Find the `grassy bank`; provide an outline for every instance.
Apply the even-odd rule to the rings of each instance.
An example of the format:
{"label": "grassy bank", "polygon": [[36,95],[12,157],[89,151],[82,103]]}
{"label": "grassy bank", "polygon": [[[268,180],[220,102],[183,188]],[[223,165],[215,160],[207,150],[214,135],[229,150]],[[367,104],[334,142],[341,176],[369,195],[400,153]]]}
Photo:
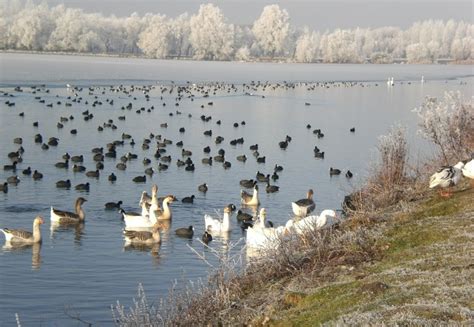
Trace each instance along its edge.
{"label": "grassy bank", "polygon": [[258,322],[276,326],[313,326],[323,324],[356,324],[363,325],[383,322],[388,323],[424,325],[456,324],[467,325],[474,320],[473,278],[474,230],[474,190],[465,186],[449,199],[442,199],[436,196],[413,203],[406,210],[393,212],[384,218],[385,223],[372,227],[379,230],[381,236],[377,242],[377,246],[380,250],[380,258],[355,267],[349,266],[336,267],[328,273],[333,276],[329,281],[315,280],[312,289],[303,291],[305,284],[286,285],[277,304]]}

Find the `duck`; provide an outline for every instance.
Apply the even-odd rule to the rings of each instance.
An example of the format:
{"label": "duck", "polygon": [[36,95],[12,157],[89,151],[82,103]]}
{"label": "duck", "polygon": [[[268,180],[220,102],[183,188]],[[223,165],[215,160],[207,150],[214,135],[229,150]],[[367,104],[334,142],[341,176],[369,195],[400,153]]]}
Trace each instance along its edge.
{"label": "duck", "polygon": [[57,162],[55,165],[56,168],[68,169],[69,165],[69,160],[67,159],[63,162]]}
{"label": "duck", "polygon": [[15,244],[21,243],[22,244],[33,244],[42,242],[42,238],[40,229],[40,225],[44,224],[44,219],[40,216],[36,216],[33,222],[33,230],[32,232],[19,229],[14,229],[4,228],[0,230],[5,235],[6,243]]}
{"label": "duck", "polygon": [[260,203],[258,196],[258,186],[256,185],[255,184],[253,194],[251,195],[245,191],[243,190],[241,190],[241,203],[245,205],[252,206],[258,206]]}
{"label": "duck", "polygon": [[24,175],[29,175],[27,176],[31,175],[31,169],[29,166],[28,168],[23,170],[22,173]]}
{"label": "duck", "polygon": [[176,235],[181,237],[192,238],[194,234],[194,229],[192,225],[191,225],[187,228],[180,228],[175,230],[175,233]]}
{"label": "duck", "polygon": [[240,155],[236,157],[237,161],[244,162],[246,162],[247,158],[248,157],[244,154],[242,155]]}
{"label": "duck", "polygon": [[148,231],[146,231],[124,230],[123,233],[126,243],[144,244],[148,244],[161,243],[160,226],[157,224],[153,226],[152,232]]}
{"label": "duck", "polygon": [[104,204],[106,210],[109,210],[120,209],[122,204],[124,203],[121,201],[117,201],[119,202],[109,202],[105,203],[105,206]]}
{"label": "duck", "polygon": [[190,195],[192,196],[185,197],[180,201],[183,203],[193,203],[195,196],[196,195]]}
{"label": "duck", "polygon": [[7,171],[16,171],[16,167],[18,162],[16,161],[15,161],[10,165],[4,165],[4,170]]}
{"label": "duck", "polygon": [[213,232],[227,232],[231,231],[232,227],[231,224],[230,217],[232,213],[232,209],[228,206],[225,206],[223,213],[224,211],[222,222],[220,219],[216,219],[207,214],[204,216],[205,224],[205,230]]}
{"label": "duck", "polygon": [[261,173],[258,171],[257,170],[256,177],[257,181],[261,182],[265,182],[266,184],[267,180],[268,182],[270,178],[270,174],[264,175],[266,174]]}
{"label": "duck", "polygon": [[6,182],[2,183],[4,184],[0,184],[0,192],[7,193],[8,193],[8,183]]}
{"label": "duck", "polygon": [[121,214],[127,228],[147,227],[151,227],[155,224],[150,222],[148,214],[147,203],[143,202],[139,205],[142,209],[141,213],[133,212],[127,212],[122,208],[119,209],[119,213]]}
{"label": "duck", "polygon": [[[464,164],[461,160],[460,162],[453,166],[444,166],[437,170],[437,172],[432,175],[430,179],[429,186],[430,189],[439,187],[440,189],[449,188],[454,186],[458,184],[462,177],[463,173]],[[445,192],[440,190],[440,195],[444,197],[449,197],[452,193],[451,191]]]}
{"label": "duck", "polygon": [[307,197],[303,199],[298,200],[294,202],[292,202],[292,207],[293,213],[297,216],[306,216],[310,213],[315,209],[315,203],[313,199],[313,194],[314,194],[312,189],[309,189],[307,193]]}
{"label": "duck", "polygon": [[212,241],[212,235],[207,231],[205,231],[201,239],[202,239],[203,243],[207,244]]}
{"label": "duck", "polygon": [[51,207],[51,211],[50,218],[52,223],[67,224],[76,224],[84,222],[85,218],[85,214],[82,208],[83,203],[88,201],[82,197],[78,197],[75,202],[75,213],[71,212],[63,211]]}
{"label": "duck", "polygon": [[36,170],[34,171],[32,176],[34,180],[39,180],[43,178],[43,174]]}
{"label": "duck", "polygon": [[338,169],[330,167],[330,171],[329,172],[330,176],[336,175],[340,175],[341,171],[342,170]]}
{"label": "duck", "polygon": [[117,179],[116,175],[112,172],[108,177],[108,180],[112,182],[116,181]]}
{"label": "duck", "polygon": [[349,179],[353,177],[353,173],[349,170],[348,170],[345,175],[345,177]]}
{"label": "duck", "polygon": [[253,220],[253,216],[249,214],[242,211],[243,210],[239,210],[237,211],[237,215],[236,217],[239,222],[249,222]]}
{"label": "duck", "polygon": [[141,228],[148,228],[152,227],[160,220],[171,220],[172,214],[169,204],[173,202],[176,198],[171,195],[164,197],[162,204],[162,209],[156,206],[151,206],[149,211],[147,208],[147,203],[144,201],[141,202],[142,212],[140,213],[126,212],[122,209],[118,212],[122,213],[126,227],[126,229]]}
{"label": "duck", "polygon": [[90,185],[88,182],[86,183],[79,184],[75,186],[75,189],[81,191],[89,191],[90,187]]}
{"label": "duck", "polygon": [[88,177],[95,178],[99,178],[100,174],[99,170],[98,169],[94,171],[90,171],[86,172],[86,176]]}
{"label": "duck", "polygon": [[274,193],[279,191],[279,187],[275,185],[270,185],[270,183],[268,180],[266,188],[266,193]]}
{"label": "duck", "polygon": [[244,179],[240,180],[239,184],[243,187],[248,188],[253,188],[256,184],[257,182],[255,180],[251,179]]}
{"label": "duck", "polygon": [[87,169],[84,166],[75,164],[73,166],[73,172],[83,172]]}
{"label": "duck", "polygon": [[59,188],[69,188],[71,187],[71,183],[69,179],[67,180],[61,180],[56,182],[56,187]]}
{"label": "duck", "polygon": [[146,181],[146,175],[142,175],[144,176],[138,176],[133,178],[133,182],[138,183],[145,183]]}
{"label": "duck", "polygon": [[329,226],[335,223],[335,219],[338,217],[335,211],[330,209],[325,209],[318,215],[314,215],[308,216],[299,220],[290,219],[286,224],[285,227],[288,231],[292,231],[298,234],[302,234],[307,231],[313,231],[316,229],[321,229]]}
{"label": "duck", "polygon": [[205,183],[204,183],[200,185],[199,184],[198,189],[199,191],[205,193],[208,191],[208,185]]}

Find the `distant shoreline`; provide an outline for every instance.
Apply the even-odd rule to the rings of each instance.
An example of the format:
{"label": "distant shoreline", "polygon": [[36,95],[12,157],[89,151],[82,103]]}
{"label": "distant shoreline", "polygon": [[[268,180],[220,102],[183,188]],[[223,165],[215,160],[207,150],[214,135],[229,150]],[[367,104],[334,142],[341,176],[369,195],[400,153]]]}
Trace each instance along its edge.
{"label": "distant shoreline", "polygon": [[370,62],[358,63],[346,63],[342,62],[338,63],[330,63],[319,61],[308,63],[304,63],[290,60],[283,58],[278,58],[272,59],[268,58],[243,61],[244,60],[200,60],[195,58],[183,57],[175,58],[177,57],[164,58],[160,59],[147,57],[142,55],[124,54],[102,53],[80,52],[54,51],[39,51],[17,50],[0,50],[0,53],[11,54],[25,54],[48,55],[78,56],[83,57],[119,58],[132,59],[160,60],[183,61],[223,62],[235,62],[258,63],[280,63],[284,64],[288,63],[305,65],[306,64],[345,64],[349,65],[353,64],[366,65],[396,65],[400,64],[409,65],[474,65],[474,60],[470,60],[456,61],[449,58],[446,58],[443,63],[408,63],[404,62],[382,63],[374,63]]}

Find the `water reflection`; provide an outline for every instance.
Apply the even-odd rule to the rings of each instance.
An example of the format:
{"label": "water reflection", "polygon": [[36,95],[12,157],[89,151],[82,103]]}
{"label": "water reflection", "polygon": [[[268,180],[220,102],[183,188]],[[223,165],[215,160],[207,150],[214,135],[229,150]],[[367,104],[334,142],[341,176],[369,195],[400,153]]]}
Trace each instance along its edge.
{"label": "water reflection", "polygon": [[145,252],[149,252],[152,258],[152,262],[156,265],[160,263],[160,258],[159,251],[160,253],[161,244],[160,243],[150,244],[140,244],[125,242],[124,245],[123,250],[127,252],[130,251]]}
{"label": "water reflection", "polygon": [[74,230],[74,238],[75,244],[81,246],[82,244],[82,238],[85,234],[84,229],[86,224],[82,223],[71,225],[64,225],[54,222],[51,223],[50,232],[50,238],[53,240],[57,239],[58,235],[65,232],[69,232],[70,230]]}
{"label": "water reflection", "polygon": [[32,269],[35,270],[39,270],[41,266],[42,261],[41,258],[41,243],[28,244],[20,243],[15,243],[7,242],[2,248],[4,251],[9,252],[20,254],[28,252],[30,248],[32,252]]}

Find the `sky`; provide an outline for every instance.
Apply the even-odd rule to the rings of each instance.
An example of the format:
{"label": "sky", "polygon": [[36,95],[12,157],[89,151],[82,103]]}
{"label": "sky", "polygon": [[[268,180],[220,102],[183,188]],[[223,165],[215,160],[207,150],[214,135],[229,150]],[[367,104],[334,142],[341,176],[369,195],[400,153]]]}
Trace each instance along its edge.
{"label": "sky", "polygon": [[473,23],[473,0],[467,0],[312,0],[222,0],[218,1],[190,0],[46,0],[49,5],[63,4],[67,7],[81,8],[88,12],[100,12],[106,15],[127,16],[134,12],[142,15],[148,12],[164,14],[171,17],[175,17],[182,13],[187,12],[191,14],[197,12],[200,4],[209,2],[216,4],[232,24],[250,24],[258,18],[264,6],[271,4],[278,4],[289,12],[292,24],[297,27],[307,26],[315,30],[331,30],[337,28],[396,26],[404,28],[408,27],[416,21],[428,19],[449,19],[462,20]]}

